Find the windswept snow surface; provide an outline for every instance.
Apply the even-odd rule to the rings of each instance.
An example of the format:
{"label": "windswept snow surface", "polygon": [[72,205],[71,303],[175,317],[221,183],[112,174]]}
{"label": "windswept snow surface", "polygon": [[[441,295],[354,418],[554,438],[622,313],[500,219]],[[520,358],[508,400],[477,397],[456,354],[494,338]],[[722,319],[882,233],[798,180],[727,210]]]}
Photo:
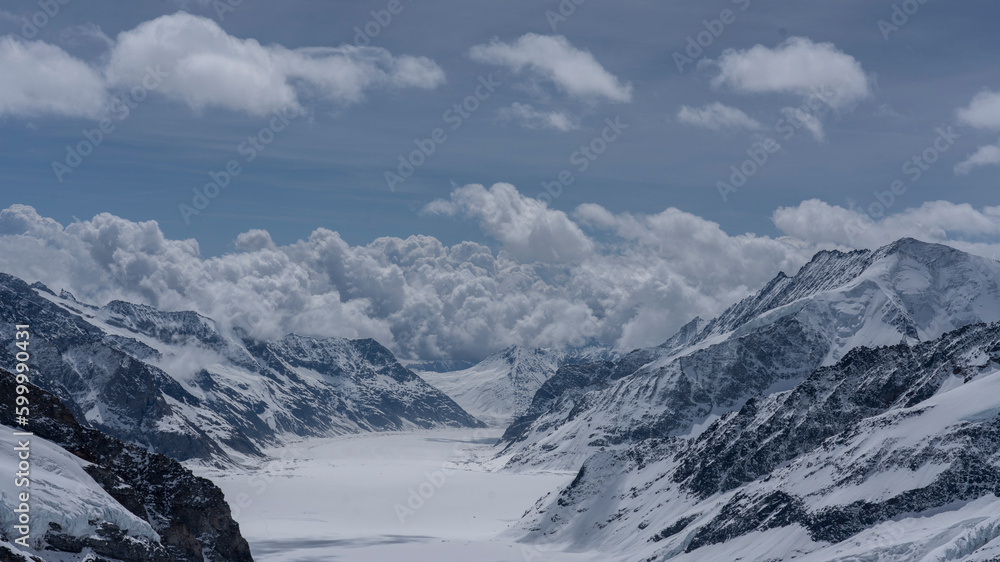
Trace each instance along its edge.
{"label": "windswept snow surface", "polygon": [[499,538],[541,497],[569,483],[575,474],[563,472],[516,474],[484,471],[477,463],[499,436],[499,430],[444,429],[385,434],[366,434],[306,440],[267,452],[272,458],[251,469],[234,472],[202,472],[223,489],[256,559],[271,562],[348,560],[354,562],[383,562],[391,559],[418,562],[524,562],[528,561],[591,562],[605,559],[595,553],[563,553],[561,545],[519,543],[509,538]]}

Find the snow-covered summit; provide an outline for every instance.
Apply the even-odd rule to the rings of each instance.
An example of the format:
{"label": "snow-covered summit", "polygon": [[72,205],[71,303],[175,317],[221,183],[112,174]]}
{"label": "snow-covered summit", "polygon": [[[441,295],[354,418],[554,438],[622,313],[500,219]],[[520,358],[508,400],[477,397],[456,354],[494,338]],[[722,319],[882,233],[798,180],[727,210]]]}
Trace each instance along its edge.
{"label": "snow-covered summit", "polygon": [[561,369],[540,388],[524,416],[519,417],[505,432],[498,464],[573,469],[596,449],[621,446],[651,436],[681,436],[696,433],[714,418],[739,408],[751,396],[790,388],[818,367],[835,363],[856,347],[916,343],[936,338],[944,333],[973,323],[1000,321],[1000,263],[945,246],[904,239],[875,251],[820,252],[792,278],[780,273],[758,293],[741,301],[702,327],[696,320],[662,346],[634,351],[610,365],[603,361]]}

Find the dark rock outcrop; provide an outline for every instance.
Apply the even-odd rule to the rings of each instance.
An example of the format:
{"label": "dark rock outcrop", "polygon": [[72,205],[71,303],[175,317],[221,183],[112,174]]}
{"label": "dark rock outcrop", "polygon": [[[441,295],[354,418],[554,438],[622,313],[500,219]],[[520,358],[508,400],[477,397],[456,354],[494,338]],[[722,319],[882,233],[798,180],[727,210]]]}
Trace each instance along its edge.
{"label": "dark rock outcrop", "polygon": [[[49,547],[76,553],[87,547],[99,555],[126,562],[168,562],[173,561],[252,562],[249,547],[232,515],[221,490],[208,480],[195,476],[175,460],[108,436],[96,430],[83,427],[56,396],[30,385],[31,415],[28,430],[90,463],[84,470],[113,498],[132,513],[149,523],[160,536],[162,543],[142,542],[133,537],[126,538],[120,529],[106,522],[92,521],[98,532],[93,537],[73,537],[62,534],[61,529],[50,528],[45,536]],[[0,396],[15,396],[16,382],[13,374],[0,370]],[[0,423],[13,427],[15,420],[13,401],[0,401]]]}

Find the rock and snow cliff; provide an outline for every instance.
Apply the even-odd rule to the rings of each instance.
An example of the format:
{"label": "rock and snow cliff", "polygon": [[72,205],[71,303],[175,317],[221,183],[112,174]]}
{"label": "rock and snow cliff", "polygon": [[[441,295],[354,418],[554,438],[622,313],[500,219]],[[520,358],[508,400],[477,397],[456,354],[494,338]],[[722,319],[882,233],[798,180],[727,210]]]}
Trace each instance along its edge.
{"label": "rock and snow cliff", "polygon": [[752,398],[739,409],[718,419],[695,438],[649,439],[615,451],[607,450],[589,457],[571,486],[540,501],[520,525],[530,540],[554,540],[623,554],[620,560],[879,560],[884,561],[995,560],[1000,554],[1000,324],[976,324],[921,344],[854,349],[836,364],[818,369],[790,390]]}
{"label": "rock and snow cliff", "polygon": [[902,240],[877,251],[821,252],[794,277],[779,275],[767,287],[708,323],[696,321],[661,347],[635,351],[618,361],[564,366],[538,390],[527,413],[509,426],[494,464],[509,469],[580,468],[572,484],[541,499],[512,533],[532,542],[555,542],[607,552],[610,560],[637,560],[983,561],[1000,559],[1000,276],[1000,263],[938,245]]}
{"label": "rock and snow cliff", "polygon": [[[30,486],[17,488],[13,479],[19,459],[12,446],[0,449],[0,469],[7,476],[0,483],[3,509],[0,513],[0,559],[18,561],[40,556],[47,560],[72,560],[101,559],[125,562],[252,562],[252,557],[221,491],[212,482],[195,476],[176,461],[80,425],[55,396],[30,385],[30,421],[26,429],[35,435],[27,438]],[[19,505],[19,492],[29,491],[30,549],[13,544],[17,537],[3,536],[14,528],[13,506]],[[0,432],[12,436],[16,419],[13,401],[0,402]],[[13,374],[0,370],[0,396],[14,396],[16,383]]]}
{"label": "rock and snow cliff", "polygon": [[511,467],[577,469],[582,460],[600,448],[619,447],[650,437],[678,437],[696,433],[717,417],[740,408],[749,397],[790,389],[820,366],[831,365],[855,347],[923,342],[970,323],[1000,321],[1000,263],[943,246],[905,239],[876,251],[821,252],[793,278],[780,274],[757,294],[747,298],[706,324],[697,319],[662,346],[634,351],[619,360],[561,367],[536,393],[526,413],[511,424],[502,439],[503,448],[495,464]]}
{"label": "rock and snow cliff", "polygon": [[294,437],[438,427],[477,427],[483,425],[446,396],[397,362],[390,352],[373,340],[317,339],[291,335],[276,341],[261,341],[221,329],[214,321],[192,312],[163,312],[147,306],[117,301],[100,308],[78,302],[65,292],[59,296],[41,285],[30,286],[17,278],[0,274],[0,338],[12,342],[15,323],[31,323],[32,361],[39,374],[33,382],[57,395],[79,420],[119,438],[181,460],[222,462],[260,455],[260,447]]}

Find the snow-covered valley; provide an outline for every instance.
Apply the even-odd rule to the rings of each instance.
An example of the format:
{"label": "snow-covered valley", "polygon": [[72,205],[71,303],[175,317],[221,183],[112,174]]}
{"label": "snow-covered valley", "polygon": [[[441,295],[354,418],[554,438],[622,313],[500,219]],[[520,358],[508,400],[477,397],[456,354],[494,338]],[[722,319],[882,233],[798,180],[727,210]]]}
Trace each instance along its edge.
{"label": "snow-covered valley", "polygon": [[[996,500],[1000,495],[1000,263],[913,240],[901,240],[877,251],[822,252],[793,277],[783,275],[710,321],[695,318],[662,345],[620,353],[575,354],[510,347],[471,367],[444,373],[409,370],[374,340],[321,340],[291,335],[266,343],[229,333],[209,318],[117,303],[98,309],[10,278],[5,285],[10,315],[23,306],[49,321],[38,323],[53,408],[51,435],[75,454],[77,441],[60,438],[60,426],[81,432],[67,406],[56,405],[58,393],[87,421],[138,442],[143,459],[157,443],[199,475],[206,500],[182,497],[183,485],[164,498],[156,493],[163,472],[196,485],[164,456],[152,456],[162,469],[125,475],[145,491],[143,506],[114,481],[102,481],[91,504],[126,506],[160,534],[185,526],[181,519],[210,507],[218,518],[239,522],[212,528],[219,560],[320,561],[337,560],[628,562],[670,560],[874,560],[895,562],[996,559],[1000,531]],[[55,534],[44,542],[69,548],[81,543],[112,552],[87,521],[68,542]],[[168,420],[182,421],[190,440],[167,440]],[[180,509],[176,528],[153,517],[160,508]],[[180,549],[192,534],[169,532],[162,547]],[[175,365],[195,350],[196,377]],[[146,380],[145,403],[133,400],[136,382]],[[243,545],[245,557],[232,557],[222,545]],[[122,553],[114,560],[147,560]],[[110,471],[120,461],[105,454]],[[184,559],[201,560],[190,547]]]}
{"label": "snow-covered valley", "polygon": [[266,450],[271,458],[251,468],[234,471],[200,471],[223,489],[256,559],[276,562],[345,560],[367,562],[404,559],[416,562],[466,562],[474,559],[495,562],[551,561],[558,562],[588,562],[601,558],[593,553],[566,553],[557,545],[521,544],[505,533],[539,498],[570,483],[576,473],[560,472],[527,473],[487,472],[480,467],[477,460],[488,455],[501,430],[443,429],[392,433],[375,433],[303,440],[283,448]]}

